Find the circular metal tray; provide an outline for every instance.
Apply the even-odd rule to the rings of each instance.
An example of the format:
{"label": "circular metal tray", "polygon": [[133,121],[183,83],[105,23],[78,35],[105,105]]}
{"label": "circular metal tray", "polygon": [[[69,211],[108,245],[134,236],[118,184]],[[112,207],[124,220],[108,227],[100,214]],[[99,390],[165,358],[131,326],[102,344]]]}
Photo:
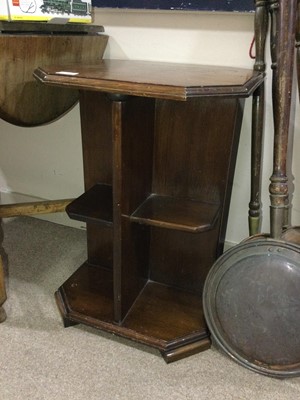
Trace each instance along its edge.
{"label": "circular metal tray", "polygon": [[214,341],[222,350],[238,363],[254,371],[267,375],[280,378],[296,376],[300,376],[300,250],[299,246],[275,240],[262,238],[240,244],[223,254],[212,267],[205,284],[203,296],[203,303],[206,320]]}

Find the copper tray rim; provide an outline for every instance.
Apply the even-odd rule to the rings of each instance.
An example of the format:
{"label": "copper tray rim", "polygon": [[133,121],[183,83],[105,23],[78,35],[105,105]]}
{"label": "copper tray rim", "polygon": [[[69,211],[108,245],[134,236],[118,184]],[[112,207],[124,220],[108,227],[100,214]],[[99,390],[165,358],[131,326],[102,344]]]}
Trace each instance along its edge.
{"label": "copper tray rim", "polygon": [[218,311],[216,307],[215,300],[217,290],[223,276],[233,265],[225,265],[226,262],[239,254],[245,253],[249,257],[249,252],[254,251],[259,247],[267,248],[271,246],[277,247],[293,254],[294,258],[299,258],[299,269],[300,267],[300,246],[293,243],[288,243],[283,240],[277,240],[258,235],[256,238],[250,238],[228,250],[219,257],[209,272],[204,285],[203,294],[203,310],[206,322],[210,331],[213,344],[220,350],[228,356],[234,361],[252,371],[274,378],[291,378],[300,376],[300,362],[287,365],[266,365],[259,361],[251,359],[229,342],[227,335],[223,332],[218,319]]}

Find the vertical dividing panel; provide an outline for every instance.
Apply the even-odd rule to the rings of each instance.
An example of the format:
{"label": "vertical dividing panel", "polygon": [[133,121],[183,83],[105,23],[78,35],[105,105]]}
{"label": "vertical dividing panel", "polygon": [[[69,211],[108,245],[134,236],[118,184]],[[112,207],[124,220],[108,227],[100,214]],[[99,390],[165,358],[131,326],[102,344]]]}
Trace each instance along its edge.
{"label": "vertical dividing panel", "polygon": [[113,124],[113,199],[114,221],[114,287],[115,309],[115,320],[120,323],[124,318],[146,282],[148,275],[149,228],[132,223],[129,219],[130,215],[151,192],[152,177],[153,143],[153,136],[155,101],[151,99],[129,97],[124,101],[114,101],[112,118]]}
{"label": "vertical dividing panel", "polygon": [[80,106],[81,122],[82,136],[83,154],[84,168],[85,190],[87,190],[95,184],[100,183],[112,184],[112,147],[111,118],[111,104],[106,95],[98,92],[86,91],[80,92]]}
{"label": "vertical dividing panel", "polygon": [[153,141],[155,110],[155,99],[131,97],[126,104],[126,113],[124,113],[124,134],[122,144],[122,152],[123,156],[122,165],[122,174],[123,178],[122,185],[123,200],[122,207],[122,316],[125,317],[128,311],[144,286],[149,274],[149,247],[150,231],[148,227],[137,224],[131,222],[128,217],[151,193],[152,183],[153,157]]}
{"label": "vertical dividing panel", "polygon": [[[111,104],[106,95],[101,93],[88,91],[82,91],[80,94],[80,106],[84,170],[85,190],[90,189],[94,184],[101,183],[112,184],[112,144],[111,121]],[[112,267],[113,258],[112,253],[112,229],[95,224],[87,223],[87,237],[88,261],[92,264],[108,267]]]}
{"label": "vertical dividing panel", "polygon": [[122,111],[125,106],[125,103],[120,101],[113,101],[112,106],[112,123],[113,145],[113,219],[114,223],[113,234],[113,249],[114,259],[113,266],[114,270],[113,274],[114,286],[114,317],[116,322],[121,322],[122,318],[121,308],[122,294],[121,286],[122,278],[122,260],[121,256],[122,248],[122,235],[121,214],[122,192]]}

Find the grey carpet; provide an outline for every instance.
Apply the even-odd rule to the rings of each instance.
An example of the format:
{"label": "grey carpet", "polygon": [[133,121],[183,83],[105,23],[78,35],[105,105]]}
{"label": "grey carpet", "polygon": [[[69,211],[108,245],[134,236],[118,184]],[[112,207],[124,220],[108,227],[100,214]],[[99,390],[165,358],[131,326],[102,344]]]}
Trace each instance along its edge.
{"label": "grey carpet", "polygon": [[277,380],[254,373],[236,364],[214,349],[209,350],[168,365],[164,361],[158,352],[147,347],[80,325],[64,329],[54,299],[53,293],[85,259],[85,232],[77,229],[65,227],[32,218],[24,217],[5,221],[4,226],[4,245],[9,257],[9,298],[5,307],[9,318],[0,327],[0,400],[50,400],[54,399],[63,400],[157,400],[200,400],[204,399],[235,400],[291,400],[300,398],[300,378]]}

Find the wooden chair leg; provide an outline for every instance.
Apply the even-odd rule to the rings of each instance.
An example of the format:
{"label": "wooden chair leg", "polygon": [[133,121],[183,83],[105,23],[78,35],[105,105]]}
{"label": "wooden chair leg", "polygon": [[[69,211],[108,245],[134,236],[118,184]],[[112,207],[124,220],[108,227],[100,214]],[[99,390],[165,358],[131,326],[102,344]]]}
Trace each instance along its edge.
{"label": "wooden chair leg", "polygon": [[6,294],[5,282],[4,269],[3,261],[1,255],[0,257],[0,323],[4,321],[6,318],[6,313],[3,307],[4,302],[5,302],[7,297]]}
{"label": "wooden chair leg", "polygon": [[64,199],[62,200],[52,200],[32,202],[9,204],[0,205],[0,218],[7,218],[12,217],[29,215],[46,214],[60,212],[64,212],[66,207],[70,202],[75,199]]}

